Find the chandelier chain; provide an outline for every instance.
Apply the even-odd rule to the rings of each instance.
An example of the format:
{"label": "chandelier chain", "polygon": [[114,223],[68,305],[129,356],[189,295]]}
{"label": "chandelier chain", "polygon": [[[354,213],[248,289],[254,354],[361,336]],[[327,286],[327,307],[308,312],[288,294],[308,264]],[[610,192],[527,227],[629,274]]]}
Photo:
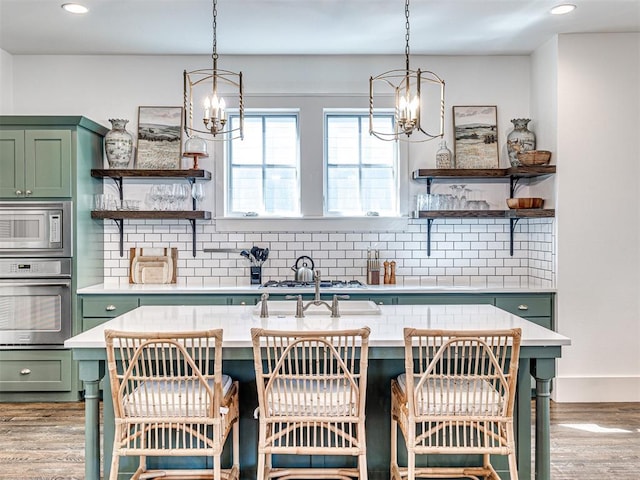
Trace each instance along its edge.
{"label": "chandelier chain", "polygon": [[212,58],[216,61],[218,57],[217,50],[217,0],[213,0],[213,12],[212,27],[213,33],[212,54]]}
{"label": "chandelier chain", "polygon": [[410,49],[409,45],[410,35],[409,10],[409,0],[405,0],[405,15],[406,21],[405,26],[406,30],[405,39],[406,43],[405,44],[405,50],[406,70],[409,71],[409,61]]}

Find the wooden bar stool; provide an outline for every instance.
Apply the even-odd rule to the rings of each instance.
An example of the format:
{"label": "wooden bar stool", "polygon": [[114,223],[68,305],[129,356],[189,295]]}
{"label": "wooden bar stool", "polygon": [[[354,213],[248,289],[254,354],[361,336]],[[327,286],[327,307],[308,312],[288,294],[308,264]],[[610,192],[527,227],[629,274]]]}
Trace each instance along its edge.
{"label": "wooden bar stool", "polygon": [[[222,329],[181,333],[140,333],[105,330],[108,367],[114,405],[115,431],[110,479],[117,480],[120,456],[139,456],[139,467],[132,478],[202,479],[231,480],[239,478],[238,383],[222,373]],[[146,463],[146,456],[204,456],[213,458],[212,469],[148,470]],[[221,456],[225,442],[232,431],[233,466],[229,469],[221,469]]]}
{"label": "wooden bar stool", "polygon": [[[515,450],[513,418],[521,333],[520,329],[497,331],[462,331],[422,330],[404,328],[405,352],[405,373],[391,381],[392,410],[391,415],[391,480],[422,478],[468,478],[477,480],[481,478],[501,480],[491,463],[491,455],[507,455],[511,480],[518,480]],[[416,455],[467,455],[482,454],[482,465],[475,467],[416,467]],[[407,446],[408,463],[407,467],[398,467],[397,431],[399,426]]]}
{"label": "wooden bar stool", "polygon": [[[367,479],[365,428],[365,404],[367,377],[369,327],[355,330],[303,332],[270,331],[253,328],[252,335],[259,405],[258,480],[304,478]],[[303,468],[274,468],[272,461],[273,454],[290,455],[336,455],[357,457],[357,468],[344,468],[307,467]]]}

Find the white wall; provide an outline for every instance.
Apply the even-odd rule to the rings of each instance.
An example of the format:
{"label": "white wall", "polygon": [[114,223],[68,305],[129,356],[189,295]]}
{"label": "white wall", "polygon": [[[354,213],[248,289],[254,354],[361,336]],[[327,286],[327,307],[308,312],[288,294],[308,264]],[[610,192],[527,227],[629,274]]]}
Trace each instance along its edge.
{"label": "white wall", "polygon": [[557,222],[557,248],[558,330],[572,339],[572,346],[564,350],[559,365],[559,377],[556,383],[555,396],[559,401],[640,401],[640,199],[637,192],[640,179],[640,155],[638,145],[640,134],[640,34],[579,34],[560,36],[558,41]]}
{"label": "white wall", "polygon": [[0,48],[0,114],[8,115],[13,113],[13,100],[14,96],[13,85],[13,56]]}

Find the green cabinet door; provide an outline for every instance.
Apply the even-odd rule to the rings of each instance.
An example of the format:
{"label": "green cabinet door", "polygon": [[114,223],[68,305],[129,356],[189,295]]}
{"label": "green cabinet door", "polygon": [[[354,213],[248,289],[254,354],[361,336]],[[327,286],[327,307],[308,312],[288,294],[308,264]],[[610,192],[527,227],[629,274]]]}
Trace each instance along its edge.
{"label": "green cabinet door", "polygon": [[0,197],[7,198],[66,198],[72,196],[71,180],[72,174],[72,153],[71,130],[1,130],[0,135],[0,170],[3,174],[0,178]]}
{"label": "green cabinet door", "polygon": [[71,165],[72,161],[71,140],[71,130],[25,130],[25,191],[28,197],[71,197]]}
{"label": "green cabinet door", "polygon": [[22,195],[25,183],[24,154],[24,130],[0,130],[0,197],[13,198]]}

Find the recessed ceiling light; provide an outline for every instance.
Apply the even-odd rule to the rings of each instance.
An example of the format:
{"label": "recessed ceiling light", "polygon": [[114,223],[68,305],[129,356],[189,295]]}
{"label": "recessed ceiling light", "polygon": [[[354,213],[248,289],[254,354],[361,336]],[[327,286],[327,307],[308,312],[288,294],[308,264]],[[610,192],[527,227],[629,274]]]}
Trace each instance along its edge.
{"label": "recessed ceiling light", "polygon": [[60,6],[65,10],[65,11],[76,14],[84,14],[88,12],[89,10],[88,8],[82,5],[74,3],[66,3]]}
{"label": "recessed ceiling light", "polygon": [[550,11],[550,13],[554,15],[561,15],[569,13],[576,9],[576,5],[570,4],[563,4],[553,7]]}

